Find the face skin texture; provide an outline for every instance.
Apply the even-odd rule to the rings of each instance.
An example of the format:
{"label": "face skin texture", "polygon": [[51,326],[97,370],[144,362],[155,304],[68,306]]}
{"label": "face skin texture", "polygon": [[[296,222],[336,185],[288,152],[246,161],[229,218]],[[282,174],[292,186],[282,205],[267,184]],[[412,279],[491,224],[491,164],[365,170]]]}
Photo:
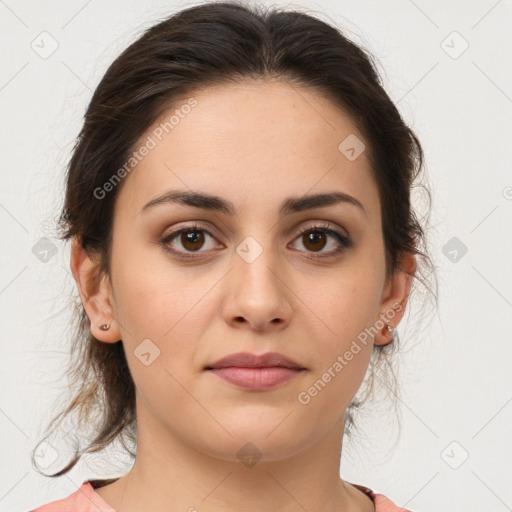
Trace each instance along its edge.
{"label": "face skin texture", "polygon": [[[111,277],[104,276],[98,287],[87,294],[87,272],[96,265],[75,242],[72,249],[71,267],[96,338],[109,344],[122,339],[137,392],[138,444],[136,461],[130,473],[95,492],[119,512],[151,510],[247,511],[278,510],[372,511],[374,507],[369,498],[339,477],[345,411],[360,386],[368,366],[373,343],[385,345],[391,341],[391,334],[375,334],[307,405],[296,398],[314,384],[347,351],[358,335],[384,317],[395,328],[403,315],[415,267],[414,255],[406,258],[403,270],[386,283],[379,197],[365,151],[351,162],[337,148],[349,134],[355,134],[368,146],[350,118],[317,92],[282,81],[249,81],[243,84],[215,86],[192,94],[198,103],[125,179],[115,205]],[[203,369],[208,364],[234,352],[278,352],[299,362],[306,370],[279,387],[265,391],[246,391]],[[207,193],[234,203],[235,215],[167,202],[141,212],[146,203],[171,190]],[[279,208],[286,197],[335,192],[347,193],[361,202],[365,210],[344,202],[279,216]],[[178,234],[167,246],[196,257],[186,260],[166,252],[160,240],[171,231],[198,224],[204,242],[191,243]],[[338,240],[326,232],[316,246],[300,230],[320,223],[350,238],[353,245],[334,255]],[[252,468],[242,463],[236,455],[249,441],[262,456]],[[160,355],[147,366],[136,356],[138,346],[149,338],[151,354],[157,346]],[[249,262],[237,253],[238,247],[263,250],[257,258]],[[398,304],[402,307],[391,319],[383,316]],[[98,327],[112,323],[108,332]],[[253,245],[244,245],[249,236]]]}

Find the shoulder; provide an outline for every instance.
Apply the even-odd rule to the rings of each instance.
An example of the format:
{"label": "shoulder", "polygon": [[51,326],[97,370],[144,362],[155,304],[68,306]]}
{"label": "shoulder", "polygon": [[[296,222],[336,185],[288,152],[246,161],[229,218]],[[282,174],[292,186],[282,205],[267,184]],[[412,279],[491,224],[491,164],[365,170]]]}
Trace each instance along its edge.
{"label": "shoulder", "polygon": [[104,502],[98,494],[96,494],[90,481],[86,481],[81,484],[80,488],[70,494],[66,497],[38,507],[28,512],[98,512],[99,509],[103,512],[116,512],[109,505]]}
{"label": "shoulder", "polygon": [[409,509],[406,509],[398,506],[386,496],[382,494],[376,493],[371,489],[367,487],[361,485],[355,484],[351,484],[369,496],[373,500],[375,508],[375,512],[414,512]]}

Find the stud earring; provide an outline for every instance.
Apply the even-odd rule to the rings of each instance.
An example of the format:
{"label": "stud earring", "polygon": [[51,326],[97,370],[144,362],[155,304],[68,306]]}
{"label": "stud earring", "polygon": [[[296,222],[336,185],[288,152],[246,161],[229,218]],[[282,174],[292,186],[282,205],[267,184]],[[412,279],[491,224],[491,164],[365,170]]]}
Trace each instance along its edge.
{"label": "stud earring", "polygon": [[396,329],[397,328],[392,328],[388,323],[386,327],[388,332],[392,334],[392,342],[397,343],[399,338],[398,337],[398,333]]}
{"label": "stud earring", "polygon": [[109,325],[105,324],[104,324],[100,326],[100,329],[104,331],[107,331],[110,327],[110,323]]}

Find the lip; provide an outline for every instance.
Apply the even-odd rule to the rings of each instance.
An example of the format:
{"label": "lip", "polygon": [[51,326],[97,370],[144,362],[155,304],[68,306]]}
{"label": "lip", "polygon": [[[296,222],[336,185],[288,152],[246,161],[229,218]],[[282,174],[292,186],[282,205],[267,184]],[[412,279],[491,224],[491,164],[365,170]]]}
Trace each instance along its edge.
{"label": "lip", "polygon": [[240,352],[238,353],[234,353],[224,357],[211,364],[207,365],[205,369],[215,369],[231,367],[257,368],[280,367],[295,369],[304,369],[299,363],[277,352],[270,352],[258,355],[247,352]]}
{"label": "lip", "polygon": [[271,389],[283,384],[300,374],[305,368],[298,363],[287,357],[281,354],[274,352],[258,355],[245,352],[229,355],[205,367],[205,369],[236,386],[249,390],[255,391]]}

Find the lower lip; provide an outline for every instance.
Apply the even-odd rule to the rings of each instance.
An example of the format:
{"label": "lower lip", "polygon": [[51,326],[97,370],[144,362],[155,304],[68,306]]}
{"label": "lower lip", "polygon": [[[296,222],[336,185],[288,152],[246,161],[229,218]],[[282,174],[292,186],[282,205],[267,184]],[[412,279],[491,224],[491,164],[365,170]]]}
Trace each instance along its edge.
{"label": "lower lip", "polygon": [[224,368],[212,369],[210,371],[229,382],[237,386],[254,391],[271,389],[291,380],[296,376],[301,373],[301,370],[282,367],[249,368],[245,367],[228,367]]}

